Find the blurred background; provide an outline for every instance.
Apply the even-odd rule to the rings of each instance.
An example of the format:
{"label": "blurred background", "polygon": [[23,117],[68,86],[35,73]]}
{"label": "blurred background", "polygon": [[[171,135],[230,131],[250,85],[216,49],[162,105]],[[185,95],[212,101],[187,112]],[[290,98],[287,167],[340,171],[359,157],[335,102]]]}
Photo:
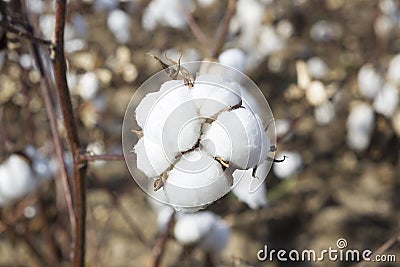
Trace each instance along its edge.
{"label": "blurred background", "polygon": [[[124,161],[96,161],[88,165],[86,266],[154,266],[155,246],[164,240],[159,266],[354,266],[355,262],[346,261],[302,262],[259,262],[256,253],[266,245],[271,249],[300,250],[337,248],[336,241],[344,237],[348,249],[371,250],[382,249],[381,253],[399,256],[397,240],[399,233],[400,182],[399,178],[400,116],[399,100],[400,64],[400,2],[393,0],[292,0],[240,0],[236,1],[194,0],[136,0],[128,1],[106,0],[70,0],[68,4],[65,49],[68,68],[67,76],[82,144],[88,153],[122,155],[121,132],[125,110],[136,89],[147,79],[162,68],[147,52],[177,61],[214,60],[243,71],[259,86],[269,103],[276,120],[278,142],[276,159],[288,156],[283,163],[275,163],[265,182],[265,189],[255,198],[238,193],[230,193],[184,224],[178,215],[171,221],[171,212],[150,201],[130,176]],[[40,91],[41,78],[30,48],[30,40],[1,27],[0,36],[0,266],[50,266],[55,262],[60,266],[68,266],[71,235],[64,193],[59,181],[59,165],[56,160],[47,117]],[[11,21],[15,29],[20,29],[26,13],[42,39],[51,40],[54,33],[54,1],[30,0],[25,3],[1,0],[1,25]],[[55,103],[60,136],[66,136],[59,107]],[[71,167],[71,156],[65,143],[64,161]],[[369,264],[369,266],[400,266],[396,263]],[[42,46],[43,57],[49,60],[47,46]],[[215,246],[205,244],[206,239],[215,245],[212,236],[221,242]],[[214,232],[216,225],[221,226],[222,232]]]}

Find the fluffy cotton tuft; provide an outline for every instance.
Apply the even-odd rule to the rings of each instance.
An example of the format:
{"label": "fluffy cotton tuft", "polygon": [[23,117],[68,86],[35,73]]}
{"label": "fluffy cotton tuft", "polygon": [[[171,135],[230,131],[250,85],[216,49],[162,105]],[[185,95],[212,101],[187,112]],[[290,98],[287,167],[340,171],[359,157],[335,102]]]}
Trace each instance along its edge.
{"label": "fluffy cotton tuft", "polygon": [[152,0],[146,8],[143,14],[142,19],[142,24],[143,28],[147,31],[151,31],[155,29],[157,25],[168,26],[174,28],[182,29],[186,27],[186,21],[182,7],[187,8],[189,4],[188,1],[174,0],[164,1],[166,0]]}
{"label": "fluffy cotton tuft", "polygon": [[128,42],[130,38],[131,28],[131,20],[129,15],[122,10],[118,9],[115,9],[110,12],[107,18],[107,26],[114,36],[117,42],[123,44]]}
{"label": "fluffy cotton tuft", "polygon": [[302,167],[302,159],[301,155],[297,152],[293,151],[282,151],[277,154],[276,158],[281,159],[286,155],[286,159],[282,162],[276,163],[273,166],[273,171],[275,175],[279,178],[283,179],[291,177],[294,175],[298,174]]}
{"label": "fluffy cotton tuft", "polygon": [[383,80],[381,76],[374,68],[371,64],[366,64],[360,68],[357,79],[358,83],[358,87],[362,96],[368,99],[373,99],[381,89],[383,85]]}
{"label": "fluffy cotton tuft", "polygon": [[236,48],[231,48],[233,49],[228,49],[223,52],[219,55],[218,60],[220,63],[231,67],[244,73],[244,69],[246,60],[246,56],[244,52],[240,49]]}
{"label": "fluffy cotton tuft", "polygon": [[374,125],[374,114],[373,110],[369,104],[364,103],[360,103],[353,107],[351,111],[347,120],[347,134],[346,139],[348,144],[350,148],[360,151],[365,150],[369,145],[372,132]]}
{"label": "fluffy cotton tuft", "polygon": [[377,95],[374,101],[373,106],[376,112],[386,117],[391,118],[396,110],[399,102],[399,93],[397,88],[393,85],[389,83],[386,83],[383,87],[382,89]]}

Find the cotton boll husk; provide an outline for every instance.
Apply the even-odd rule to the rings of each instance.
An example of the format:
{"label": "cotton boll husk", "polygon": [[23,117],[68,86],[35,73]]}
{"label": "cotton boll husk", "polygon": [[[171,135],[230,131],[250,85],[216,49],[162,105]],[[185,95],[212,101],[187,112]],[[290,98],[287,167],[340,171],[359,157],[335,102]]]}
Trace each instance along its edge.
{"label": "cotton boll husk", "polygon": [[16,154],[12,154],[7,160],[0,165],[0,195],[8,201],[10,201],[23,196],[35,190],[37,185],[37,181],[33,174],[29,165],[27,161],[21,156]]}
{"label": "cotton boll husk", "polygon": [[267,205],[266,190],[264,185],[260,186],[255,192],[250,193],[250,186],[253,179],[260,179],[260,180],[265,178],[268,172],[269,168],[268,169],[269,163],[265,160],[257,169],[255,174],[256,178],[253,178],[252,175],[253,169],[243,170],[238,170],[238,169],[233,172],[234,183],[236,183],[232,191],[235,196],[241,201],[246,203],[250,208],[254,210],[258,209]]}
{"label": "cotton boll husk", "polygon": [[191,245],[195,244],[199,242],[209,234],[216,223],[218,219],[212,212],[204,211],[191,214],[182,214],[178,216],[174,229],[174,234],[175,238],[180,244],[185,245]]}
{"label": "cotton boll husk", "polygon": [[107,19],[107,26],[114,36],[117,42],[122,44],[128,42],[130,38],[131,26],[131,20],[128,14],[124,12],[125,11],[118,9],[114,9],[116,10],[111,11],[108,16]]}
{"label": "cotton boll husk", "polygon": [[[150,109],[145,123],[143,129],[144,135],[155,142],[163,145],[165,149],[173,152],[184,151],[191,149],[197,141],[200,135],[200,130],[202,121],[198,116],[197,110],[195,105],[191,100],[190,90],[188,86],[184,86],[182,81],[168,81],[163,84],[160,89],[159,94],[155,102]],[[149,98],[148,103],[143,107],[142,112],[146,111],[153,99]],[[144,115],[140,114],[141,109],[136,110],[136,116],[142,120]]]}
{"label": "cotton boll husk", "polygon": [[244,72],[244,68],[246,60],[246,56],[244,52],[240,49],[236,48],[231,48],[233,49],[228,49],[223,52],[219,55],[218,60],[220,63],[231,67],[242,72]]}
{"label": "cotton boll husk", "polygon": [[322,125],[326,125],[330,123],[334,118],[335,116],[335,112],[334,107],[331,101],[325,101],[324,103],[319,106],[315,107],[314,112],[314,116],[317,123],[317,124]]}
{"label": "cotton boll husk", "polygon": [[279,178],[283,179],[288,178],[294,175],[298,174],[301,169],[302,165],[302,159],[301,155],[297,152],[293,151],[280,151],[276,156],[277,159],[280,159],[286,156],[286,158],[283,162],[275,163],[274,163],[273,167],[273,171],[275,175]]}
{"label": "cotton boll husk", "polygon": [[137,155],[137,168],[143,172],[147,177],[157,177],[161,175],[173,162],[177,154],[167,150],[159,143],[156,143],[144,136],[138,142],[134,147],[134,151]]}
{"label": "cotton boll husk", "polygon": [[384,82],[382,78],[378,72],[377,74],[377,72],[371,64],[366,64],[360,68],[357,79],[358,83],[358,87],[362,96],[368,99],[373,99],[377,94],[382,87]]}
{"label": "cotton boll husk", "polygon": [[204,151],[197,149],[194,151],[184,154],[181,159],[177,162],[172,170],[168,172],[168,177],[164,186],[164,191],[169,202],[168,203],[178,210],[193,212],[205,207],[209,203],[221,197],[229,191],[230,187],[227,179],[222,169],[220,164],[216,161]]}
{"label": "cotton boll husk", "polygon": [[400,85],[400,54],[397,54],[397,55],[393,57],[389,63],[387,74],[387,76],[388,80],[398,85]]}
{"label": "cotton boll husk", "polygon": [[388,118],[392,117],[392,116],[396,110],[399,102],[399,93],[396,87],[390,83],[386,83],[383,87],[381,91],[379,92],[378,93],[373,103],[373,107],[376,112]]}
{"label": "cotton boll husk", "polygon": [[366,149],[369,145],[372,131],[374,127],[374,114],[373,110],[370,105],[365,103],[361,103],[354,106],[351,110],[347,120],[347,132],[346,141],[350,148],[361,151]]}
{"label": "cotton boll husk", "polygon": [[221,113],[218,117],[216,121],[212,123],[210,127],[206,130],[201,138],[201,144],[210,155],[221,157],[222,159],[230,162],[241,169],[247,169],[256,166],[265,159],[269,149],[269,140],[264,131],[260,119],[245,108],[241,108]]}
{"label": "cotton boll husk", "polygon": [[240,94],[241,90],[241,86],[237,83],[229,80],[227,80],[220,76],[209,74],[202,74],[196,79],[194,87],[191,90],[192,98],[198,109],[199,115],[205,117],[210,117],[214,115],[218,112],[227,107],[237,105],[241,100]]}
{"label": "cotton boll husk", "polygon": [[311,77],[316,79],[320,79],[324,77],[328,71],[328,67],[324,61],[321,58],[317,57],[313,57],[309,59],[308,59],[306,65],[307,63],[307,68],[309,73]]}
{"label": "cotton boll husk", "polygon": [[328,96],[325,87],[322,82],[318,81],[312,81],[306,89],[306,98],[309,103],[310,104],[314,106],[318,106],[322,104],[327,100]]}
{"label": "cotton boll husk", "polygon": [[217,218],[217,220],[211,229],[209,233],[205,235],[204,239],[199,243],[199,247],[205,251],[214,254],[219,254],[226,246],[228,242],[230,234],[230,230],[227,224],[221,219]]}

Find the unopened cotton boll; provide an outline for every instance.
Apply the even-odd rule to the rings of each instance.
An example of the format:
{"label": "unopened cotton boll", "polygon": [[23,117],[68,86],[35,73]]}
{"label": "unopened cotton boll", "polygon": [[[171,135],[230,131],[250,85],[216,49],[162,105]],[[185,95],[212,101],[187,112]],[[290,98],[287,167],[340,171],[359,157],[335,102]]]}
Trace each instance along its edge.
{"label": "unopened cotton boll", "polygon": [[241,99],[241,86],[235,82],[227,80],[220,76],[209,74],[204,74],[197,77],[194,87],[191,89],[192,99],[196,105],[200,116],[208,118],[214,115],[225,108],[229,107],[234,106],[240,103]]}
{"label": "unopened cotton boll", "polygon": [[326,89],[322,82],[318,81],[312,81],[306,89],[306,98],[309,103],[314,106],[318,106],[322,105],[325,101],[327,101],[328,96],[326,90]]}
{"label": "unopened cotton boll", "polygon": [[[179,210],[190,211],[195,211],[203,208],[205,204],[209,204],[210,200],[215,200],[222,196],[221,193],[227,193],[230,189],[228,181],[222,169],[221,165],[205,152],[197,149],[183,155],[179,161],[175,164],[173,169],[168,172],[168,178],[163,188],[169,203]],[[185,210],[185,207],[195,207],[195,209]]]}
{"label": "unopened cotton boll", "polygon": [[307,63],[307,68],[309,73],[311,77],[316,79],[320,79],[324,77],[328,71],[328,67],[324,61],[321,58],[317,57],[313,57],[309,59],[308,59],[306,65]]}
{"label": "unopened cotton boll", "polygon": [[96,94],[99,88],[99,82],[97,77],[95,73],[93,72],[88,72],[80,76],[76,90],[78,95],[79,95],[85,100],[89,100],[93,98]]}
{"label": "unopened cotton boll", "polygon": [[393,57],[389,63],[387,74],[387,77],[389,81],[394,83],[398,85],[400,85],[400,54],[397,54],[397,55]]}
{"label": "unopened cotton boll", "polygon": [[241,201],[247,204],[250,208],[254,210],[258,209],[267,205],[266,192],[265,186],[261,185],[256,191],[250,193],[250,188],[252,179],[263,179],[267,174],[269,169],[268,167],[269,165],[267,161],[264,161],[257,169],[255,174],[256,178],[252,177],[253,169],[243,170],[235,170],[233,173],[234,183],[238,182],[234,187],[232,191],[235,196]]}
{"label": "unopened cotton boll", "polygon": [[265,133],[260,119],[249,111],[243,108],[233,110],[221,113],[218,117],[204,133],[201,139],[201,143],[204,148],[210,155],[220,157],[224,160],[228,161],[240,169],[246,169],[254,167],[261,163],[265,159],[269,149],[269,140]]}
{"label": "unopened cotton boll", "polygon": [[383,80],[379,73],[377,72],[371,64],[366,64],[360,68],[357,79],[358,83],[358,87],[362,96],[368,99],[373,99],[377,94],[382,87],[383,85]]}
{"label": "unopened cotton boll", "polygon": [[373,103],[373,106],[376,112],[388,118],[392,117],[392,116],[396,110],[397,107],[399,102],[399,93],[397,88],[393,85],[389,83],[386,83],[382,89],[377,95]]}
{"label": "unopened cotton boll", "polygon": [[236,48],[231,48],[233,49],[228,49],[223,52],[219,55],[218,60],[220,63],[231,67],[242,72],[244,72],[244,68],[246,60],[246,56],[244,52],[240,49]]}
{"label": "unopened cotton boll", "polygon": [[123,44],[128,42],[130,38],[131,26],[131,20],[128,14],[124,12],[125,11],[118,9],[114,9],[116,10],[111,11],[108,16],[107,19],[107,26],[114,36],[117,42]]}
{"label": "unopened cotton boll", "polygon": [[226,247],[229,237],[230,232],[229,228],[225,222],[214,214],[210,212],[200,212],[193,214],[184,214],[178,217],[174,230],[174,236],[179,243],[183,245],[197,245],[206,252],[217,254],[221,252]]}
{"label": "unopened cotton boll", "polygon": [[0,197],[4,203],[8,202],[21,197],[35,190],[37,185],[37,181],[33,174],[30,166],[26,159],[25,159],[20,155],[16,154],[12,154],[9,158],[0,165]]}
{"label": "unopened cotton boll", "polygon": [[280,151],[276,156],[276,158],[280,159],[286,156],[286,159],[282,162],[274,163],[273,167],[273,171],[275,175],[279,178],[283,179],[291,177],[297,174],[298,174],[302,167],[302,159],[301,155],[297,152],[293,151]]}
{"label": "unopened cotton boll", "polygon": [[364,103],[360,103],[353,107],[351,111],[347,120],[347,132],[346,141],[350,148],[360,151],[365,150],[369,145],[372,131],[374,127],[374,113],[372,107],[368,104]]}

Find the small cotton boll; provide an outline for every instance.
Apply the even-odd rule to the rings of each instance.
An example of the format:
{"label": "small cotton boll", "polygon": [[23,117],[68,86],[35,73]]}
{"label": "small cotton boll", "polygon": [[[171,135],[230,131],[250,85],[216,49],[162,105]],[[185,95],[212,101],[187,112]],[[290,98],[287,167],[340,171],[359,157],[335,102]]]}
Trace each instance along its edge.
{"label": "small cotton boll", "polygon": [[174,234],[175,238],[180,244],[185,245],[191,245],[195,244],[199,242],[203,239],[209,234],[216,223],[218,219],[212,212],[204,211],[193,214],[183,214],[177,218],[177,221],[174,228]]}
{"label": "small cotton boll", "polygon": [[325,101],[324,103],[319,106],[315,107],[314,112],[314,116],[317,123],[317,124],[322,125],[326,125],[330,123],[334,118],[335,116],[335,111],[332,102],[329,101]]}
{"label": "small cotton boll", "polygon": [[374,114],[373,110],[370,105],[364,103],[360,103],[362,104],[358,104],[351,109],[349,116],[347,120],[347,132],[346,141],[350,148],[361,151],[366,149],[369,145],[372,131],[374,127]]}
{"label": "small cotton boll", "polygon": [[223,109],[232,106],[239,104],[241,100],[240,93],[242,89],[240,85],[233,81],[227,80],[220,76],[209,74],[203,74],[196,78],[194,87],[191,89],[192,99],[196,105],[199,111],[199,115],[207,118],[212,116]]}
{"label": "small cotton boll", "polygon": [[[168,177],[163,188],[170,205],[172,205],[176,210],[196,211],[204,207],[212,201],[217,200],[229,191],[230,187],[220,164],[216,161],[204,151],[198,149],[184,154],[181,159],[177,162],[172,170],[168,172]],[[185,210],[186,206],[192,209],[190,210]]]}
{"label": "small cotton boll", "polygon": [[55,16],[52,14],[44,14],[39,17],[39,27],[45,39],[51,40],[53,38],[55,25]]}
{"label": "small cotton boll", "polygon": [[377,72],[371,64],[366,64],[360,68],[357,79],[360,92],[362,96],[368,99],[373,99],[377,94],[382,87],[383,85],[383,80],[379,73]]}
{"label": "small cotton boll", "polygon": [[220,63],[231,67],[242,72],[244,72],[244,68],[246,59],[246,56],[244,52],[240,49],[236,48],[231,48],[233,49],[228,49],[223,52],[219,55],[218,60]]}
{"label": "small cotton boll", "polygon": [[33,60],[31,55],[29,54],[22,54],[20,57],[19,62],[21,66],[25,69],[29,69],[31,68],[33,64]]}
{"label": "small cotton boll", "polygon": [[181,29],[186,27],[186,20],[184,14],[185,13],[181,11],[182,7],[190,9],[189,3],[188,1],[174,0],[167,1],[161,0],[153,0],[149,4],[144,11],[142,18],[142,26],[146,31],[150,31],[154,30],[157,26],[159,24],[163,26],[169,26],[169,27]]}
{"label": "small cotton boll", "polygon": [[269,25],[265,26],[262,26],[262,27],[259,34],[259,42],[257,46],[257,50],[261,55],[266,56],[270,55],[270,54],[280,50],[284,48],[285,42],[276,32],[274,27]]}
{"label": "small cotton boll", "polygon": [[0,195],[9,202],[17,198],[19,198],[35,190],[37,185],[37,182],[26,159],[21,156],[16,154],[12,154],[7,160],[0,165]]}
{"label": "small cotton boll", "polygon": [[255,192],[250,193],[250,186],[253,179],[264,179],[268,172],[268,164],[265,160],[257,169],[255,175],[257,178],[252,177],[253,169],[243,170],[238,170],[238,169],[233,172],[234,183],[238,183],[234,187],[232,191],[235,196],[241,201],[246,203],[250,208],[254,210],[258,209],[267,205],[266,190],[264,185],[260,186]]}
{"label": "small cotton boll", "polygon": [[327,99],[328,97],[325,86],[324,86],[322,82],[318,81],[312,81],[309,85],[306,90],[306,98],[309,103],[310,104],[314,106],[319,106],[323,104]]}
{"label": "small cotton boll", "polygon": [[134,151],[137,155],[137,168],[143,172],[147,177],[157,177],[161,175],[173,162],[176,154],[163,148],[162,144],[156,143],[144,136],[138,142],[134,147]]}
{"label": "small cotton boll", "polygon": [[387,83],[383,86],[382,91],[378,92],[378,93],[373,103],[373,107],[376,112],[388,118],[392,117],[392,116],[396,110],[399,102],[399,93],[397,89],[394,85]]}
{"label": "small cotton boll", "polygon": [[282,151],[277,154],[275,158],[280,159],[286,156],[286,158],[283,162],[275,163],[274,163],[273,167],[273,171],[275,175],[279,178],[283,179],[291,177],[297,174],[298,174],[302,167],[302,159],[301,155],[297,152],[293,151]]}
{"label": "small cotton boll", "polygon": [[111,11],[108,16],[107,19],[107,25],[110,31],[111,31],[115,38],[118,43],[123,44],[128,42],[130,38],[131,26],[131,20],[129,15],[122,10],[118,9],[114,9],[116,10]]}
{"label": "small cotton boll", "polygon": [[89,100],[93,98],[96,94],[99,88],[99,82],[97,77],[95,73],[93,72],[88,72],[80,76],[77,87],[77,94],[81,96],[84,100]]}
{"label": "small cotton boll", "polygon": [[395,83],[396,85],[400,85],[400,54],[397,54],[397,55],[393,57],[389,63],[387,74],[387,77],[389,81]]}
{"label": "small cotton boll", "polygon": [[282,19],[284,20],[280,20],[277,25],[276,28],[277,33],[286,39],[290,38],[293,34],[294,30],[292,23],[288,20]]}
{"label": "small cotton boll", "polygon": [[256,166],[266,158],[266,152],[268,154],[269,140],[265,133],[261,122],[259,118],[246,109],[240,108],[228,112],[224,112],[220,114],[203,135],[200,142],[209,155],[221,157],[222,159],[230,162],[240,169],[247,169]]}
{"label": "small cotton boll", "polygon": [[309,59],[308,59],[306,65],[307,63],[307,68],[311,77],[315,79],[320,79],[324,77],[328,71],[328,67],[324,61],[321,58],[317,57],[313,57]]}
{"label": "small cotton boll", "polygon": [[228,226],[223,220],[218,218],[208,234],[204,237],[202,241],[200,242],[199,247],[208,253],[217,254],[221,253],[226,246],[228,242],[230,233],[230,230]]}

